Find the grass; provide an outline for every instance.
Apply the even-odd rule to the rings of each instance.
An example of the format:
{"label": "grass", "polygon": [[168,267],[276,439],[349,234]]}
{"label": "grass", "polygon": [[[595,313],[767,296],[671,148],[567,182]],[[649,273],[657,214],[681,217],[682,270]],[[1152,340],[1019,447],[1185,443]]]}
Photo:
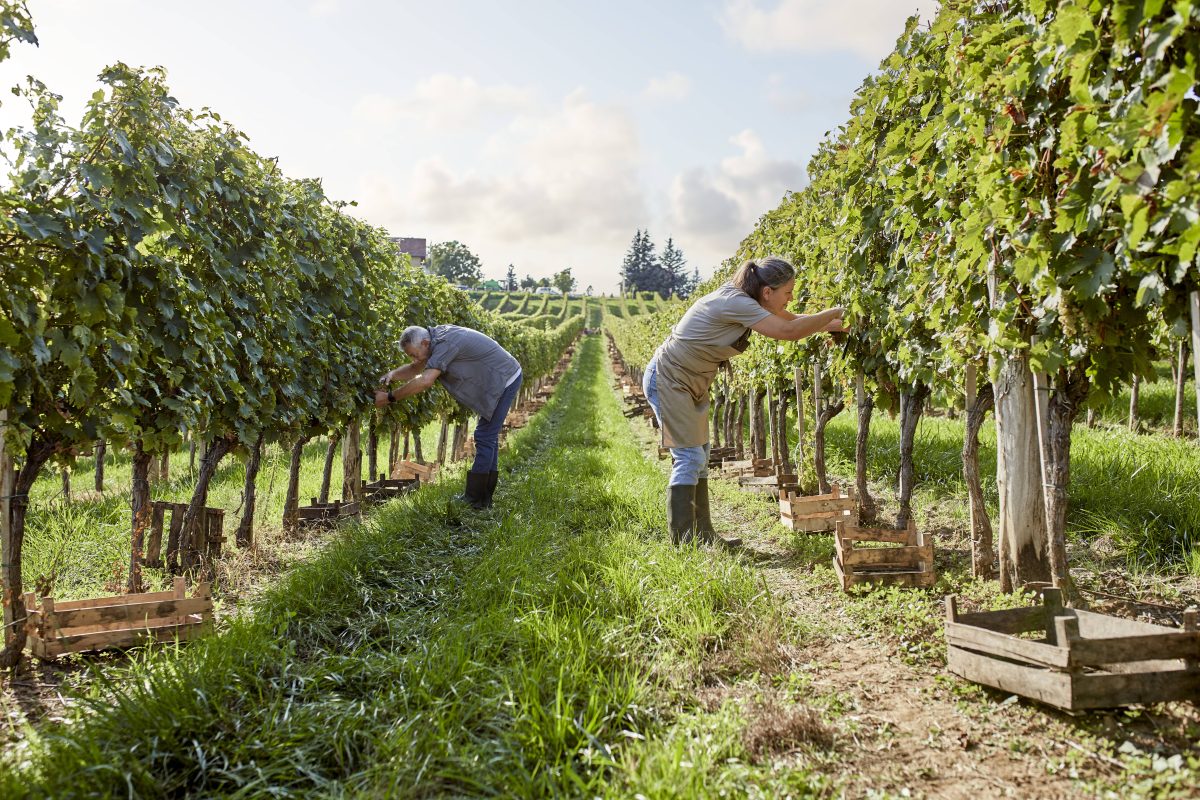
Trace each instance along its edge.
{"label": "grass", "polygon": [[[1141,572],[1200,574],[1200,447],[1194,439],[1137,434],[1120,427],[1090,429],[1078,424],[1072,434],[1072,467],[1069,494],[1068,536],[1078,544],[1087,544],[1101,561],[1118,559],[1124,568]],[[920,421],[915,449],[915,506],[958,517],[958,521],[966,525],[966,489],[961,475],[962,420],[926,416]],[[868,475],[877,480],[894,481],[899,469],[899,422],[877,413],[872,422],[868,460]],[[850,412],[843,412],[827,427],[827,463],[834,474],[853,475],[856,423]],[[980,467],[985,497],[994,521],[998,512],[995,479],[995,428],[989,423],[981,430]]]}
{"label": "grass", "polygon": [[[485,796],[671,797],[812,795],[826,782],[803,768],[761,765],[745,747],[743,708],[729,701],[707,711],[692,700],[708,659],[730,642],[748,641],[770,610],[750,565],[724,554],[670,547],[664,539],[662,471],[641,456],[607,382],[599,337],[588,337],[550,406],[513,440],[503,458],[498,509],[486,516],[459,515],[446,506],[457,476],[388,504],[292,572],[248,613],[230,621],[221,634],[188,647],[146,650],[126,668],[106,672],[61,723],[47,723],[4,756],[0,797],[102,797]],[[803,714],[784,715],[780,726],[792,735]]]}

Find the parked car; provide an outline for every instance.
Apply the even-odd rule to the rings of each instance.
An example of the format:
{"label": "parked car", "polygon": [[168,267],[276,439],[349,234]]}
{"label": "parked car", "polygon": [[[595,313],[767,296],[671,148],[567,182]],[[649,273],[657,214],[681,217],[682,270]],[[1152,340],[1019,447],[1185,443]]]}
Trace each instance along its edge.
{"label": "parked car", "polygon": [[552,294],[557,295],[561,294],[561,291],[554,287],[539,287],[535,290],[535,294]]}

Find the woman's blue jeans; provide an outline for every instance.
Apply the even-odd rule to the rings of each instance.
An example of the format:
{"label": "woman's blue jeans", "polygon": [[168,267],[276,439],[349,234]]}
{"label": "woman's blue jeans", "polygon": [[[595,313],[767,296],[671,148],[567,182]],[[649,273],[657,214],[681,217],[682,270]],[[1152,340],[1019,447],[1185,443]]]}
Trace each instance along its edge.
{"label": "woman's blue jeans", "polygon": [[486,473],[498,470],[499,434],[510,408],[522,385],[522,377],[518,376],[502,393],[490,417],[486,419],[480,418],[474,432],[475,456],[471,472]]}
{"label": "woman's blue jeans", "polygon": [[[710,444],[706,443],[702,446],[670,448],[673,462],[669,480],[669,486],[684,485],[696,485],[701,478],[708,479],[708,465]],[[643,378],[643,391],[662,428],[663,423],[657,388],[657,367],[656,358],[652,358],[645,370]]]}

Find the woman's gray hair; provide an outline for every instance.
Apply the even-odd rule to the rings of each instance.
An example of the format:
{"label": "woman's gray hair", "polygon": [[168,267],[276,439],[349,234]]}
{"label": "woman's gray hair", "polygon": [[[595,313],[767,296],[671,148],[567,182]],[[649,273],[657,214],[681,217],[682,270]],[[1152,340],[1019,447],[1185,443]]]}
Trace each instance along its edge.
{"label": "woman's gray hair", "polygon": [[403,332],[399,343],[402,350],[406,350],[411,346],[416,346],[431,339],[429,332],[425,327],[413,325],[406,328]]}
{"label": "woman's gray hair", "polygon": [[766,287],[779,288],[796,277],[796,271],[791,263],[781,257],[769,256],[759,259],[751,259],[741,265],[731,280],[732,284],[745,292],[757,301],[761,302],[762,289]]}

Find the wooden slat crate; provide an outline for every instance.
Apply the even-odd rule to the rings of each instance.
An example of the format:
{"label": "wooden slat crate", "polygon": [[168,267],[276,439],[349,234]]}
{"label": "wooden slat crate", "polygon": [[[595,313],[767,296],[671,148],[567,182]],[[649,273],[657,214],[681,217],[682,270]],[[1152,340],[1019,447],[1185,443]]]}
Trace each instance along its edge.
{"label": "wooden slat crate", "polygon": [[436,477],[438,470],[438,465],[434,463],[427,464],[408,460],[404,460],[399,462],[389,478],[393,480],[409,480],[418,479],[424,483],[432,482]]}
{"label": "wooden slat crate", "polygon": [[[910,519],[907,529],[902,530],[859,527],[855,524],[838,521],[836,525],[834,566],[845,592],[853,585],[866,584],[891,585],[926,588],[933,585],[936,579],[932,537],[918,532]],[[890,546],[863,546],[883,544]]]}
{"label": "wooden slat crate", "polygon": [[28,642],[32,655],[44,660],[52,660],[61,654],[131,647],[153,641],[190,640],[210,630],[212,619],[212,600],[208,583],[199,583],[190,599],[185,594],[186,584],[183,577],[175,577],[173,591],[114,596],[56,603],[52,597],[41,597],[40,605],[32,592],[26,594]]}
{"label": "wooden slat crate", "polygon": [[318,498],[312,498],[311,505],[298,507],[299,527],[315,527],[332,524],[344,519],[360,516],[360,508],[358,502],[348,502],[336,501],[329,503],[317,503]]}
{"label": "wooden slat crate", "polygon": [[837,521],[856,524],[858,519],[857,505],[854,487],[850,487],[844,492],[839,484],[833,484],[830,493],[821,495],[802,495],[789,491],[780,496],[779,501],[781,517],[781,524],[797,532],[819,532],[835,530]]}
{"label": "wooden slat crate", "polygon": [[[183,521],[188,504],[159,501],[152,501],[151,525],[144,549],[144,563],[149,567],[158,568],[169,567],[173,569],[178,566],[178,555],[183,544],[180,540]],[[204,508],[203,529],[204,546],[201,550],[209,561],[220,556],[224,538],[224,509]],[[167,538],[164,564],[163,543],[163,532],[167,530]],[[169,513],[169,527],[166,521]]]}
{"label": "wooden slat crate", "polygon": [[397,497],[415,490],[419,487],[420,482],[418,478],[408,479],[387,479],[385,475],[381,473],[378,480],[364,485],[364,502],[382,502]]}
{"label": "wooden slat crate", "polygon": [[1046,589],[1042,606],[988,612],[958,613],[956,596],[946,597],[946,633],[949,671],[968,680],[1045,703],[1069,712],[1179,700],[1200,701],[1200,612],[1194,607],[1184,611],[1182,629],[1063,607],[1059,589]]}

